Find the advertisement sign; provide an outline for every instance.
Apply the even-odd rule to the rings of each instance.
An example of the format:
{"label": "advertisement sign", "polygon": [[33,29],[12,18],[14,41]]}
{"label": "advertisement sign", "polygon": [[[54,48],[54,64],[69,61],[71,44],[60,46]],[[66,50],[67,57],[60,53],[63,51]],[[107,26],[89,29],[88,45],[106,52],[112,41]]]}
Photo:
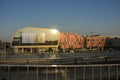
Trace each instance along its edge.
{"label": "advertisement sign", "polygon": [[22,43],[45,43],[45,33],[22,33]]}

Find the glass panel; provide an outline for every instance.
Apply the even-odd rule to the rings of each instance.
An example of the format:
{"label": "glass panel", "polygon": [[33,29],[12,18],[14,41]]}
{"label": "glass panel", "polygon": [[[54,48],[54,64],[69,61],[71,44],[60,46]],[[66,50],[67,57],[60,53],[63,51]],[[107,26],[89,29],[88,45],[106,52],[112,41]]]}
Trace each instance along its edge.
{"label": "glass panel", "polygon": [[57,75],[56,79],[59,80],[65,80],[66,76],[65,68],[63,67],[59,67],[56,69]]}
{"label": "glass panel", "polygon": [[67,68],[66,69],[66,76],[67,80],[74,80],[74,75],[75,75],[74,71],[74,67],[69,67]]}
{"label": "glass panel", "polygon": [[46,80],[46,68],[44,67],[39,67],[38,70],[38,80]]}
{"label": "glass panel", "polygon": [[77,67],[76,70],[76,80],[83,80],[83,74],[84,70],[83,72],[83,67]]}

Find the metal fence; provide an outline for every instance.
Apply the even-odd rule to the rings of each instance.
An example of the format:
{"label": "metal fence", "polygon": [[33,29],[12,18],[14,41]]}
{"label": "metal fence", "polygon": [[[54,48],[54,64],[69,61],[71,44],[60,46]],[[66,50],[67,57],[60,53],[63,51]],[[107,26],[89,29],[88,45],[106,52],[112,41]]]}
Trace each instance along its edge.
{"label": "metal fence", "polygon": [[120,64],[101,64],[85,65],[8,65],[0,64],[0,80],[120,80]]}

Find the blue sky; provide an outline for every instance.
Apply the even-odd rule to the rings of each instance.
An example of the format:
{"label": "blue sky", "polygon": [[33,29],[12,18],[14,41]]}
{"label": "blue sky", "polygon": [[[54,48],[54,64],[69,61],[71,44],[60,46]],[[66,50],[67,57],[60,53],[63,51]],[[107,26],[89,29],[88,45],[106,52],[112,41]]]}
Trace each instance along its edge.
{"label": "blue sky", "polygon": [[10,41],[10,39],[14,32],[20,28],[25,27],[31,26],[36,27],[55,27],[59,29],[64,32],[76,32],[83,35],[87,35],[91,33],[89,32],[93,32],[95,34],[107,35],[120,36],[120,0],[0,0],[0,39],[8,41]]}

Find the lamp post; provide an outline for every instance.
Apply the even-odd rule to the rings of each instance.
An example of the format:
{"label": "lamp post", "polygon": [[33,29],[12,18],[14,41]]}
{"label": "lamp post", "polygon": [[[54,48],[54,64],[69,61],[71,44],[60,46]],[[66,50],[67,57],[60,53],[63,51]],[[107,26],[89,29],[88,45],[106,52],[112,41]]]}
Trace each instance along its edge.
{"label": "lamp post", "polygon": [[90,34],[90,52],[92,49],[92,36],[94,32],[90,32],[91,36]]}

